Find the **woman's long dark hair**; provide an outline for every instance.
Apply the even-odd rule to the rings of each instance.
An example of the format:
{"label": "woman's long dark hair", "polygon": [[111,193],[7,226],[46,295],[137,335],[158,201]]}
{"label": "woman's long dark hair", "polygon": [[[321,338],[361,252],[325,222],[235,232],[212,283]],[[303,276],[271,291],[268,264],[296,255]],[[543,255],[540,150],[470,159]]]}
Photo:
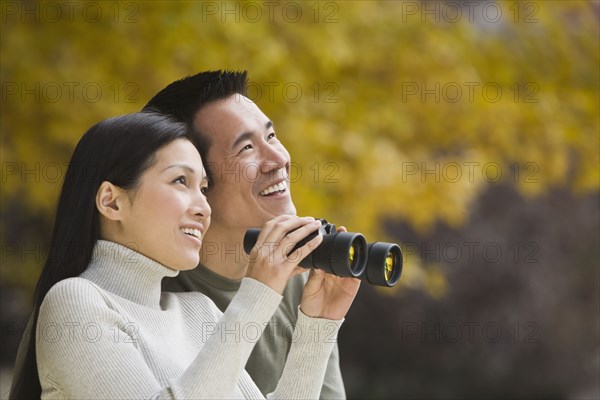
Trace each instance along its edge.
{"label": "woman's long dark hair", "polygon": [[135,190],[144,171],[152,165],[157,151],[177,139],[184,138],[192,141],[185,124],[171,121],[167,116],[151,113],[135,113],[108,119],[96,124],[83,135],[74,151],[65,176],[57,208],[49,253],[36,287],[34,302],[35,306],[32,329],[21,372],[16,370],[10,395],[10,399],[40,398],[41,390],[37,368],[35,351],[36,337],[35,332],[40,306],[45,296],[53,285],[64,279],[80,275],[86,268],[90,261],[95,243],[99,238],[99,213],[96,207],[95,200],[100,184],[104,181],[108,181],[126,190]]}

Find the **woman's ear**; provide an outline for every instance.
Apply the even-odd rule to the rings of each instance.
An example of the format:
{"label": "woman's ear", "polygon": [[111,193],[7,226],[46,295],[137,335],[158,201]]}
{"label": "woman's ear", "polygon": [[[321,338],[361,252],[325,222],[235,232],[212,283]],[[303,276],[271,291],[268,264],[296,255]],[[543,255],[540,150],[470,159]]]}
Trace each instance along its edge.
{"label": "woman's ear", "polygon": [[123,202],[124,191],[120,188],[107,181],[103,181],[99,188],[96,195],[96,206],[101,215],[102,215],[108,219],[116,221],[121,219],[122,208],[121,206]]}

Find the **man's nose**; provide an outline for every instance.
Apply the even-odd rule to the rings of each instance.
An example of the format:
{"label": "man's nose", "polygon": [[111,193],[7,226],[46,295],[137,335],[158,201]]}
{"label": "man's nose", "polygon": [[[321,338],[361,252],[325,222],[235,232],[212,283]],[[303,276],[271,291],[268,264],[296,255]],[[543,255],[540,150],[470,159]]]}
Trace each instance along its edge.
{"label": "man's nose", "polygon": [[265,150],[263,158],[261,165],[261,173],[267,173],[276,170],[284,168],[288,165],[289,161],[287,154],[279,149],[275,148],[270,145],[265,146]]}

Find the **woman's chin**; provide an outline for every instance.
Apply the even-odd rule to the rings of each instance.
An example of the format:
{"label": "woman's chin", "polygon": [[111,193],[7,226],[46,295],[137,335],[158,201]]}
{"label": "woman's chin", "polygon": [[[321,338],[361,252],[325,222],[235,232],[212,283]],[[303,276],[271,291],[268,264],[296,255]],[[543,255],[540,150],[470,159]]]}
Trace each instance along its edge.
{"label": "woman's chin", "polygon": [[199,256],[192,259],[183,263],[182,264],[181,268],[178,268],[178,270],[183,271],[187,270],[191,270],[197,267],[199,263],[200,259]]}
{"label": "woman's chin", "polygon": [[184,271],[193,269],[197,267],[200,261],[199,255],[195,255],[189,257],[176,259],[164,260],[165,261],[160,263],[173,270],[178,271]]}

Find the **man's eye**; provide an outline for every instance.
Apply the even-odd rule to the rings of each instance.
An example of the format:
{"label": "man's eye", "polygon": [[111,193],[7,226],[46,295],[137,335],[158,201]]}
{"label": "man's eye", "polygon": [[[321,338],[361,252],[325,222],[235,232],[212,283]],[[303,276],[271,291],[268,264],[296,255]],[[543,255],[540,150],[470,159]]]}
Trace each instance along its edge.
{"label": "man's eye", "polygon": [[246,145],[239,151],[241,152],[243,151],[252,149],[254,147],[250,144]]}
{"label": "man's eye", "polygon": [[277,136],[275,132],[273,132],[269,134],[267,138],[267,140],[271,139]]}
{"label": "man's eye", "polygon": [[209,190],[209,187],[207,186],[203,187],[201,187],[201,190],[200,188],[202,194],[206,196]]}

